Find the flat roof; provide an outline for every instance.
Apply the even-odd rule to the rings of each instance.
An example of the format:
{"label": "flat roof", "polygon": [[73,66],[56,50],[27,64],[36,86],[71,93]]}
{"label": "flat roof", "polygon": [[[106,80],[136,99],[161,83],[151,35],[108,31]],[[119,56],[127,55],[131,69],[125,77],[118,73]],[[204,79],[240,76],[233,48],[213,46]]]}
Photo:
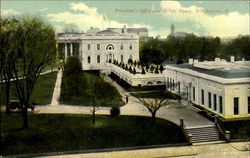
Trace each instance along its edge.
{"label": "flat roof", "polygon": [[188,69],[202,73],[206,74],[223,78],[249,78],[250,76],[250,70],[248,69],[241,69],[225,70],[220,68],[216,69],[211,69],[209,70],[196,67],[195,67],[192,65],[185,63],[183,64],[172,64],[168,66],[171,66],[181,68]]}

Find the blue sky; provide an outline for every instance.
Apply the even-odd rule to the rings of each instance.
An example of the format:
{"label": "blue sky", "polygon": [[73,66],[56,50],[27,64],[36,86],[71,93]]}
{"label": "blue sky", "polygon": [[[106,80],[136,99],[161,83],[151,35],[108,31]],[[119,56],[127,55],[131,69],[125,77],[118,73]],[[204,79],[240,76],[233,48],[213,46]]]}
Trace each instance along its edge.
{"label": "blue sky", "polygon": [[[43,1],[32,0],[26,1],[5,1],[1,1],[1,16],[6,17],[25,15],[38,16],[54,26],[57,32],[62,31],[65,27],[74,26],[79,30],[86,32],[91,26],[100,28],[113,27],[123,27],[123,25],[127,25],[127,27],[148,27],[150,35],[155,36],[158,34],[165,38],[170,32],[170,25],[174,22],[177,31],[192,32],[198,35],[225,36],[236,36],[239,34],[249,34],[249,1],[245,0],[239,1],[148,1],[139,0],[141,1],[114,1],[110,0],[82,1],[55,1],[51,0]],[[106,20],[103,19],[104,15]]]}

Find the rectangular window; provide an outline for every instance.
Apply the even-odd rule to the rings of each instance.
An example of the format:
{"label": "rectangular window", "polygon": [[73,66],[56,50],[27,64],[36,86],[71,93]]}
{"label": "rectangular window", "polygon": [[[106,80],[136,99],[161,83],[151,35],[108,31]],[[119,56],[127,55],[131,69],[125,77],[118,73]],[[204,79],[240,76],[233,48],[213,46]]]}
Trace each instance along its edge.
{"label": "rectangular window", "polygon": [[219,96],[219,110],[222,115],[223,112],[223,103],[222,96]]}
{"label": "rectangular window", "polygon": [[88,63],[91,63],[91,59],[89,55],[88,58]]}
{"label": "rectangular window", "polygon": [[90,44],[88,44],[88,50],[90,50]]}
{"label": "rectangular window", "polygon": [[214,109],[216,112],[217,108],[217,95],[216,94],[212,95],[215,97],[213,97],[214,105]]}
{"label": "rectangular window", "polygon": [[180,95],[180,81],[178,81],[178,92]]}
{"label": "rectangular window", "polygon": [[234,115],[238,115],[239,113],[239,99],[240,98],[236,97],[234,99]]}
{"label": "rectangular window", "polygon": [[248,114],[250,114],[250,97],[248,97]]}
{"label": "rectangular window", "polygon": [[173,90],[175,90],[175,81],[173,79]]}
{"label": "rectangular window", "polygon": [[100,63],[100,55],[97,55],[97,63]]}
{"label": "rectangular window", "polygon": [[208,107],[211,108],[211,93],[209,91],[208,96]]}
{"label": "rectangular window", "polygon": [[100,50],[100,44],[97,44],[97,50]]}
{"label": "rectangular window", "polygon": [[120,49],[123,50],[123,44],[121,44]]}
{"label": "rectangular window", "polygon": [[129,49],[132,50],[132,44],[130,44]]}
{"label": "rectangular window", "polygon": [[202,88],[201,93],[201,102],[203,106],[204,104],[204,90]]}
{"label": "rectangular window", "polygon": [[167,87],[169,90],[170,85],[169,87],[169,78],[167,76]]}
{"label": "rectangular window", "polygon": [[195,101],[195,87],[193,87],[193,101]]}

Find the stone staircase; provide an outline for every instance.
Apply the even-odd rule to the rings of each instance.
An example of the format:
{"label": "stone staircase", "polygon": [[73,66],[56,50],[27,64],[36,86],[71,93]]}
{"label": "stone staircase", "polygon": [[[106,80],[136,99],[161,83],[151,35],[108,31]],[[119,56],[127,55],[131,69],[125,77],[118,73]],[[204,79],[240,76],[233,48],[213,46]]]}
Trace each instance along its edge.
{"label": "stone staircase", "polygon": [[186,132],[189,134],[192,134],[192,143],[210,142],[213,141],[219,141],[221,140],[219,132],[216,126],[217,125],[207,125],[209,126],[192,127],[186,128]]}

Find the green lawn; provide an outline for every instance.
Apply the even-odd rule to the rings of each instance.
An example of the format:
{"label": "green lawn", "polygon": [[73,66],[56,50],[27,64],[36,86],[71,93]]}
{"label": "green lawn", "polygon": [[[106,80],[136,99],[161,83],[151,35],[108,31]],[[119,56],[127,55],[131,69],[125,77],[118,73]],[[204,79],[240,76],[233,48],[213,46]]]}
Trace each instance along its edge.
{"label": "green lawn", "polygon": [[243,120],[241,121],[237,121],[223,122],[223,125],[225,129],[230,131],[231,133],[231,138],[234,139],[250,139],[250,120]]}
{"label": "green lawn", "polygon": [[67,114],[29,114],[29,119],[30,129],[21,129],[22,125],[22,118],[20,114],[11,113],[13,114],[2,114],[1,119],[2,119],[1,126],[1,155],[20,154],[34,153],[51,152],[84,149],[97,149],[104,148],[125,147],[134,146],[153,145],[175,143],[186,143],[185,138],[181,130],[177,125],[162,119],[157,119],[153,125],[150,117],[128,116],[111,117],[107,115],[96,115],[96,125],[92,125],[92,119],[91,115]]}
{"label": "green lawn", "polygon": [[[57,72],[52,72],[54,73],[50,73],[43,75],[40,76],[34,88],[30,101],[30,103],[35,102],[33,103],[44,104],[49,104],[51,101],[53,93],[55,83],[57,74]],[[18,98],[16,92],[14,82],[11,82],[11,95],[10,99],[12,100],[16,100]],[[5,105],[5,84],[3,84],[1,91],[1,97],[2,104],[0,105]]]}
{"label": "green lawn", "polygon": [[[108,107],[115,106],[121,106],[125,104],[116,88],[114,87],[110,84],[106,82],[99,76],[98,76],[84,71],[80,73],[81,80],[73,81],[74,78],[70,78],[71,76],[67,77],[64,73],[63,76],[61,90],[60,102],[61,104],[80,105],[86,106],[91,104],[91,97],[92,99],[91,93],[92,95],[91,90],[93,89],[90,84],[91,80],[95,80],[99,81],[97,86],[94,84],[96,94],[95,96],[95,100],[96,104],[100,103],[100,106]],[[92,79],[90,78],[93,77]]]}

